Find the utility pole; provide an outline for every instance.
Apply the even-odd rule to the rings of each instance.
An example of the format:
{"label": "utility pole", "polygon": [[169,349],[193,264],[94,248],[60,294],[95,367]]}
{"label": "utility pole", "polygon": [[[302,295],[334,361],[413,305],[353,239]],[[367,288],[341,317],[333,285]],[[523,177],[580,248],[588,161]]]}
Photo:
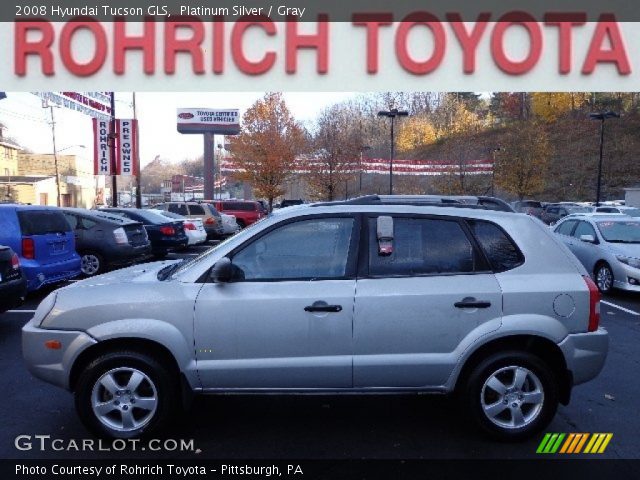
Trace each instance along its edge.
{"label": "utility pole", "polygon": [[110,104],[111,110],[110,135],[111,141],[110,146],[112,177],[112,207],[118,207],[117,184],[117,175],[116,152],[116,136],[115,130],[116,130],[115,107],[115,96],[114,92],[110,92]]}
{"label": "utility pole", "polygon": [[54,108],[51,104],[50,107],[52,136],[54,163],[55,172],[56,190],[57,196],[56,200],[56,204],[59,208],[61,205],[61,197],[60,188],[59,171],[56,140],[55,125]]}
{"label": "utility pole", "polygon": [[[135,173],[136,177],[136,199],[135,204],[138,209],[142,208],[142,201],[141,182],[140,173],[141,171],[139,153],[139,147],[135,151],[136,159],[135,157],[136,167]],[[137,120],[136,97],[136,92],[133,92],[133,97],[132,101],[133,109],[133,116],[136,121],[135,124],[136,132],[135,132],[137,141],[139,146],[140,139],[139,134],[139,128]]]}

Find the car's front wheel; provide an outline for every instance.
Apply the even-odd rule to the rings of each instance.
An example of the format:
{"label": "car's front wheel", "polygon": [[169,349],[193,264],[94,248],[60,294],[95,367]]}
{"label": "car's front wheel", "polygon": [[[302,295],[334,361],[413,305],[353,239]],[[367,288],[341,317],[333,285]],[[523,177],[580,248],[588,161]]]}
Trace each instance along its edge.
{"label": "car's front wheel", "polygon": [[159,430],[166,425],[169,419],[179,406],[171,372],[153,357],[136,352],[123,352],[108,353],[94,360],[84,371],[78,381],[75,391],[76,408],[80,418],[87,428],[102,437],[125,438],[133,438]]}
{"label": "car's front wheel", "polygon": [[469,377],[465,398],[468,410],[479,427],[495,438],[503,440],[523,440],[535,434],[548,425],[555,415],[558,404],[558,385],[550,369],[539,357],[523,352],[514,351],[495,354],[485,359],[474,369]]}
{"label": "car's front wheel", "polygon": [[602,262],[597,267],[595,273],[596,280],[596,284],[601,293],[606,293],[610,292],[613,288],[614,280],[614,276],[610,266],[606,263]]}

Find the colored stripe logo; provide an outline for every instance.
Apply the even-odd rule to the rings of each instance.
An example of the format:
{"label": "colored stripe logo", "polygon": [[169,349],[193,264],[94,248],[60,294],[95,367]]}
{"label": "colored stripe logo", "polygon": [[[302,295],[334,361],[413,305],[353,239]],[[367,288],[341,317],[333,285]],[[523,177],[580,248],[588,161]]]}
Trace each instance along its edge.
{"label": "colored stripe logo", "polygon": [[613,433],[547,433],[542,440],[535,453],[542,454],[578,454],[582,453],[587,454],[603,454],[613,436]]}

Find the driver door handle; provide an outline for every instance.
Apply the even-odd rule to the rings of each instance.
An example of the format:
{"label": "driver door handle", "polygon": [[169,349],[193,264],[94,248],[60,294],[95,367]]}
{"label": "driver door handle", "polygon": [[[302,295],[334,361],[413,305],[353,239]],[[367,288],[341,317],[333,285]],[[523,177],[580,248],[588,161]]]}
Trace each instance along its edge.
{"label": "driver door handle", "polygon": [[304,311],[309,312],[322,312],[337,313],[343,310],[341,305],[314,304],[309,306],[304,307]]}

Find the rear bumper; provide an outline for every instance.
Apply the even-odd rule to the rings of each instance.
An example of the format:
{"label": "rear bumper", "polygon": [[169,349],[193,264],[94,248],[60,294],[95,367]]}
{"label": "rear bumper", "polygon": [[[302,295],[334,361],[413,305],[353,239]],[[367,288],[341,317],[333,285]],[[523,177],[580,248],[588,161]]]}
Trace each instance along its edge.
{"label": "rear bumper", "polygon": [[22,267],[27,279],[27,285],[28,291],[34,291],[45,285],[62,282],[80,275],[81,272],[80,267],[81,261],[79,255],[75,254],[72,258],[59,262],[42,265],[35,261],[28,260],[22,262]]}
{"label": "rear bumper", "polygon": [[180,249],[184,248],[188,246],[188,239],[186,235],[178,240],[176,239],[163,239],[157,240],[152,243],[152,252],[155,254],[163,254],[173,250]]}
{"label": "rear bumper", "polygon": [[206,225],[205,223],[204,228],[208,239],[218,238],[224,235],[224,228],[220,225],[219,224],[214,226]]}
{"label": "rear bumper", "polygon": [[190,245],[194,245],[202,243],[206,241],[208,236],[206,232],[207,231],[190,231],[190,233],[187,233],[188,240],[188,244]]}
{"label": "rear bumper", "polygon": [[574,385],[584,383],[596,377],[601,371],[604,366],[608,351],[609,343],[609,338],[608,333],[604,328],[600,328],[595,332],[577,334],[570,334],[558,345],[563,353],[567,364],[567,368],[572,374]]}
{"label": "rear bumper", "polygon": [[106,263],[110,266],[121,266],[128,265],[146,260],[152,256],[152,248],[150,243],[139,247],[129,246],[125,248],[112,251],[106,253]]}
{"label": "rear bumper", "polygon": [[18,279],[0,284],[0,313],[5,312],[5,311],[16,307],[22,304],[27,294],[27,282],[25,277],[23,275]]}

